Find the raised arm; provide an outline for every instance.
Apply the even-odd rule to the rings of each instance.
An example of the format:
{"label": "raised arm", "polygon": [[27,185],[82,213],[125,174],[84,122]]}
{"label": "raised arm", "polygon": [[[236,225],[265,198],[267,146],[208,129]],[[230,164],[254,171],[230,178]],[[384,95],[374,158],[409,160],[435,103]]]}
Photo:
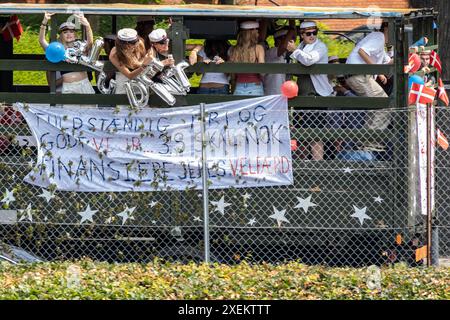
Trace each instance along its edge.
{"label": "raised arm", "polygon": [[39,42],[41,46],[45,51],[48,46],[48,43],[45,38],[48,24],[49,21],[54,14],[55,13],[51,13],[45,12],[44,17],[41,24],[40,28],[39,37]]}
{"label": "raised arm", "polygon": [[81,13],[81,14],[74,15],[79,19],[81,26],[82,24],[85,28],[86,32],[86,36],[87,44],[89,48],[92,46],[93,42],[93,33],[89,22],[85,16]]}

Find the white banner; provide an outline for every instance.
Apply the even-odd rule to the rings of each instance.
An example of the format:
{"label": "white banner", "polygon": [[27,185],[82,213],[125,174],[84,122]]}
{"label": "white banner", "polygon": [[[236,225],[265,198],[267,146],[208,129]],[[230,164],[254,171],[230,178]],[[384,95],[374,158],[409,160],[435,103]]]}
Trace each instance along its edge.
{"label": "white banner", "polygon": [[434,174],[435,144],[436,143],[435,136],[434,108],[421,104],[417,104],[416,109],[416,122],[418,145],[418,150],[419,152],[418,157],[419,179],[419,191],[420,197],[419,199],[421,214],[427,215],[427,160],[428,156],[427,141],[427,121],[426,112],[427,108],[430,108],[431,124],[431,134],[430,149],[431,156],[430,160],[431,164],[430,181],[431,196],[430,200],[431,204],[431,211],[434,211],[434,193],[435,181]]}
{"label": "white banner", "polygon": [[[175,190],[202,189],[201,133],[200,106],[169,108],[151,108],[132,114],[126,108],[117,113],[111,108],[53,107],[46,105],[25,105],[15,104],[23,114],[35,137],[38,150],[38,158],[34,168],[25,178],[26,182],[45,188],[53,184],[60,190],[93,192]],[[253,187],[288,185],[293,183],[287,103],[287,98],[275,95],[258,98],[206,105],[206,135],[207,166],[210,188]]]}

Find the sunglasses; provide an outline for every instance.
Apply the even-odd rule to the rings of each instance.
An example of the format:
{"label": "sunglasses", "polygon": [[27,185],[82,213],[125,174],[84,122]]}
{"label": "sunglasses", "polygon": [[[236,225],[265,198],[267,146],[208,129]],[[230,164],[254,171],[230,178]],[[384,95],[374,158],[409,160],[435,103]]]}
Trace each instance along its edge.
{"label": "sunglasses", "polygon": [[315,35],[313,36],[317,36],[318,32],[316,29],[316,31],[308,32],[304,32],[302,33],[309,37],[310,36]]}
{"label": "sunglasses", "polygon": [[162,40],[158,42],[153,42],[156,44],[164,45],[168,43],[169,43],[169,39],[165,39],[163,40]]}

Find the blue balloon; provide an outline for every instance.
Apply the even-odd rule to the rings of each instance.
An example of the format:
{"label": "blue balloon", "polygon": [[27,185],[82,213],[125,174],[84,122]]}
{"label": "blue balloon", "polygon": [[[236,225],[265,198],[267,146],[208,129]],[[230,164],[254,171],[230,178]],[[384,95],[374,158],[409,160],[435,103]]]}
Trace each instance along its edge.
{"label": "blue balloon", "polygon": [[408,85],[409,89],[411,88],[413,83],[417,83],[422,85],[425,84],[424,79],[421,77],[417,75],[413,75],[409,77],[409,83]]}
{"label": "blue balloon", "polygon": [[56,41],[49,44],[45,51],[45,55],[47,59],[48,60],[53,63],[57,63],[63,61],[65,58],[65,49],[64,45],[59,42]]}

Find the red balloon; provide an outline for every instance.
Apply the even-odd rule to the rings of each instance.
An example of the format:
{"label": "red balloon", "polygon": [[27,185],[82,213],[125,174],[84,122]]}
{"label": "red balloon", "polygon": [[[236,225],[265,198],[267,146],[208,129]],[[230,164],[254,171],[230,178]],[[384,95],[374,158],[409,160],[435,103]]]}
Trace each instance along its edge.
{"label": "red balloon", "polygon": [[413,73],[418,71],[419,70],[421,65],[421,61],[420,56],[415,53],[411,53],[413,54],[409,54],[408,63],[410,67],[410,68],[409,72]]}
{"label": "red balloon", "polygon": [[298,88],[297,84],[293,81],[287,81],[283,83],[281,87],[281,92],[284,96],[288,98],[292,98],[298,95]]}

